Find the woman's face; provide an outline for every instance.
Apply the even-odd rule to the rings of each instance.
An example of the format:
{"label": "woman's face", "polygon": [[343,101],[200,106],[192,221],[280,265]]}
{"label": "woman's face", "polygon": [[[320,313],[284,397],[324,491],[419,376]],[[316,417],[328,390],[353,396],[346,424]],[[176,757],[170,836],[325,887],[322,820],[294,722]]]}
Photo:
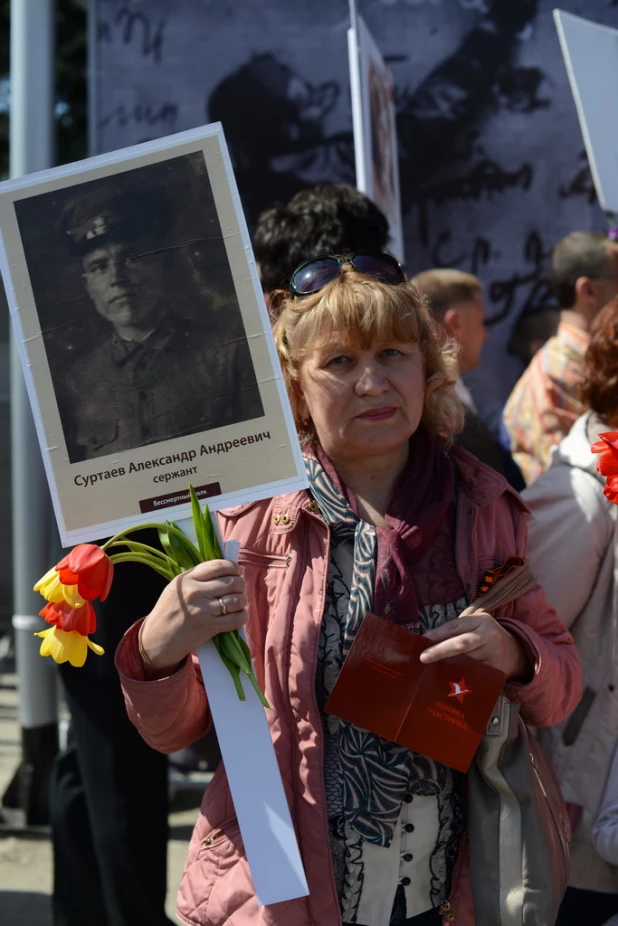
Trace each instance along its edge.
{"label": "woman's face", "polygon": [[330,343],[309,353],[300,366],[301,416],[312,419],[321,446],[333,461],[369,456],[389,455],[403,447],[419,426],[424,406],[425,379],[421,352],[418,344],[410,342],[395,342],[374,343],[368,348],[352,347],[334,338]]}

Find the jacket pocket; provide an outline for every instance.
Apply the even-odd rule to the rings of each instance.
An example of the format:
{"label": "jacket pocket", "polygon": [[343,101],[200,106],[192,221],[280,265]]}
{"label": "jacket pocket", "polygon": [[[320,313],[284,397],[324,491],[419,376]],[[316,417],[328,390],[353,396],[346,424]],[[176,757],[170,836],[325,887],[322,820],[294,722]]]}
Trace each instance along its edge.
{"label": "jacket pocket", "polygon": [[572,713],[569,719],[565,725],[562,732],[562,741],[565,746],[570,746],[574,744],[581,731],[583,725],[596,697],[596,692],[587,686],[584,690],[582,697],[578,705]]}
{"label": "jacket pocket", "polygon": [[179,895],[178,911],[186,921],[197,926],[224,926],[242,909],[236,921],[257,922],[259,915],[259,909],[237,819],[230,818],[205,835],[202,839],[192,865],[187,867]]}
{"label": "jacket pocket", "polygon": [[237,818],[233,817],[215,827],[205,836],[201,840],[199,854],[201,855],[204,850],[216,848],[222,842],[233,837],[239,833],[239,826]]}
{"label": "jacket pocket", "polygon": [[291,561],[291,556],[285,556],[263,553],[259,553],[243,548],[241,548],[238,560],[239,565],[250,566],[267,569],[272,568],[287,569]]}
{"label": "jacket pocket", "polygon": [[237,818],[231,816],[202,837],[194,855],[188,860],[178,894],[177,909],[183,921],[196,926],[224,926],[237,911],[244,907],[248,910],[246,922],[257,920],[258,912],[257,902],[245,854]]}

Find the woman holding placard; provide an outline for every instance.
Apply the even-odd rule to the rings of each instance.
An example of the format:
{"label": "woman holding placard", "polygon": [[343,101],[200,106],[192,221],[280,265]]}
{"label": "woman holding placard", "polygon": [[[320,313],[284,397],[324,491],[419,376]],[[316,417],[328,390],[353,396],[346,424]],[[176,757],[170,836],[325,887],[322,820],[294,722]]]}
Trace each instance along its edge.
{"label": "woman holding placard", "polygon": [[[149,744],[169,753],[202,736],[210,722],[204,685],[190,653],[221,631],[246,625],[256,672],[272,708],[267,714],[310,888],[310,897],[259,909],[223,769],[219,770],[206,794],[191,846],[177,910],[185,922],[196,924],[277,924],[292,926],[356,923],[377,926],[449,922],[469,926],[475,923],[467,862],[465,775],[334,716],[324,709],[365,616],[370,612],[423,635],[431,644],[420,658],[425,667],[462,654],[503,674],[506,696],[520,703],[525,721],[534,726],[554,724],[576,705],[580,692],[579,666],[572,639],[536,587],[505,607],[496,620],[482,609],[456,620],[475,597],[486,571],[526,551],[525,507],[503,479],[451,442],[461,423],[461,410],[454,393],[455,357],[439,343],[423,301],[393,257],[360,253],[346,259],[319,258],[299,267],[277,309],[275,336],[299,433],[304,444],[310,489],[219,513],[223,538],[241,541],[240,565],[224,561],[205,563],[170,583],[150,615],[128,632],[116,656],[130,715]],[[471,693],[461,678],[453,687],[447,711],[456,721],[463,698]]]}

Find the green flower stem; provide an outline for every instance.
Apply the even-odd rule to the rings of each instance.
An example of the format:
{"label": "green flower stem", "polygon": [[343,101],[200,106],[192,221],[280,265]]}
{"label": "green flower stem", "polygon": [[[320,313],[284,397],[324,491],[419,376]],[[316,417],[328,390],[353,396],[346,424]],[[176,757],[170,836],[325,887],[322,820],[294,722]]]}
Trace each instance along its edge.
{"label": "green flower stem", "polygon": [[127,554],[118,553],[110,556],[111,562],[115,564],[126,562],[134,562],[141,563],[153,569],[169,581],[175,577],[173,572],[159,564],[154,558],[148,558],[145,554],[141,555],[134,553],[125,553]]}
{"label": "green flower stem", "polygon": [[143,543],[132,541],[121,540],[110,543],[108,549],[115,547],[129,547],[130,552],[145,553],[156,557],[163,561],[164,563],[169,565],[170,563],[169,557],[159,550]]}
{"label": "green flower stem", "polygon": [[198,549],[182,531],[170,524],[160,524],[152,522],[147,522],[119,533],[113,537],[103,545],[102,549],[105,550],[110,546],[112,542],[118,541],[132,533],[143,530],[150,529],[167,531],[178,537],[191,551],[196,558],[198,563],[203,561],[200,553]]}

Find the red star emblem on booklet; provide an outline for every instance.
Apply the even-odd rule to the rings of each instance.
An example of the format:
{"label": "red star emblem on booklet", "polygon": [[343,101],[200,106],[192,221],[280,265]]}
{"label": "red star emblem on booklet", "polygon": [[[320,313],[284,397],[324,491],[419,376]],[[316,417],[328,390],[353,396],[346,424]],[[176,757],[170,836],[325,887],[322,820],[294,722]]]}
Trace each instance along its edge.
{"label": "red star emblem on booklet", "polygon": [[463,702],[465,695],[470,694],[472,690],[467,687],[464,677],[463,676],[459,682],[449,682],[450,690],[448,697],[452,697],[457,698],[460,702]]}

